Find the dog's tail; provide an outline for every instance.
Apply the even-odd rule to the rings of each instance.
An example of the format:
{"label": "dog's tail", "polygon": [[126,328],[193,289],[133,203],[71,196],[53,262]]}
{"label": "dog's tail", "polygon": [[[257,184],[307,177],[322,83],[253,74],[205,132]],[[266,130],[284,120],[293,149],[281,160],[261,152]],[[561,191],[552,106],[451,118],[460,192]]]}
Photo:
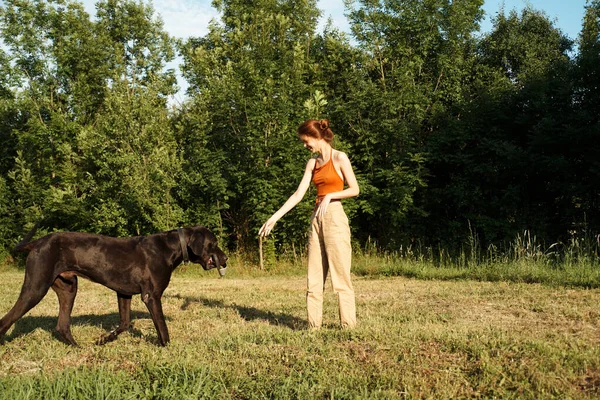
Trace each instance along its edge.
{"label": "dog's tail", "polygon": [[27,246],[28,242],[29,244],[31,240],[35,234],[41,222],[37,222],[33,227],[26,235],[21,242],[20,242],[14,247],[13,251],[15,252],[19,252],[28,251]]}

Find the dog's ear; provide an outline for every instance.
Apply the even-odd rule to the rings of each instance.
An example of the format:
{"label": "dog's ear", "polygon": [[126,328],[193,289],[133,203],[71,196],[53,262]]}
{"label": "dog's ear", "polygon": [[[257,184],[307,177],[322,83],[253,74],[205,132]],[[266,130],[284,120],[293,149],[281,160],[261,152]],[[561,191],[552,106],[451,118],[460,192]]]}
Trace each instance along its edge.
{"label": "dog's ear", "polygon": [[190,237],[189,235],[188,245],[192,250],[195,255],[201,257],[205,252],[205,247],[206,233],[201,229],[197,228],[192,231]]}

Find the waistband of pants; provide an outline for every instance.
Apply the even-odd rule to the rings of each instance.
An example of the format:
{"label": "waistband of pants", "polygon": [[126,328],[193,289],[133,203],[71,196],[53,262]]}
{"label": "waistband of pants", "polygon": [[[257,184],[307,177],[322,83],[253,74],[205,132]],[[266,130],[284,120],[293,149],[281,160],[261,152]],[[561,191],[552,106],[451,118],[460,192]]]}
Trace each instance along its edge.
{"label": "waistband of pants", "polygon": [[[320,204],[322,200],[322,199],[318,198],[316,199],[316,203],[314,209],[315,210],[316,210]],[[337,202],[341,203],[341,199],[334,199],[330,201],[330,205],[332,203],[337,203]]]}

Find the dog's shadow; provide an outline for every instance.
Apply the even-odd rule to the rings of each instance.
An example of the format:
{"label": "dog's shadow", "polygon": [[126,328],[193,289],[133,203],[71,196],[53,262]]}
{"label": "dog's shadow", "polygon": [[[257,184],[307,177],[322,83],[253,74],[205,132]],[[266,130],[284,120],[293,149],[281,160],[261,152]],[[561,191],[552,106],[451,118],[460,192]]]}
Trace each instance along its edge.
{"label": "dog's shadow", "polygon": [[[57,321],[57,316],[28,316],[26,315],[15,322],[12,331],[2,339],[2,342],[8,343],[20,336],[29,334],[37,329],[41,329],[52,333],[53,337],[64,342],[64,341],[56,331],[55,328]],[[76,326],[100,326],[105,329],[107,334],[118,325],[120,317],[118,313],[112,313],[97,315],[93,314],[74,316],[71,317],[71,327]],[[148,341],[153,341],[152,337],[143,334],[140,330],[136,329],[134,324],[136,319],[151,319],[149,312],[140,312],[131,310],[131,317],[132,326],[127,331],[130,335],[138,338],[142,338]]]}
{"label": "dog's shadow", "polygon": [[207,307],[234,310],[246,321],[253,321],[260,320],[265,321],[272,325],[279,326],[284,326],[294,330],[301,330],[306,329],[307,325],[305,320],[286,313],[267,311],[258,309],[254,307],[243,306],[234,303],[230,304],[226,304],[220,300],[211,299],[204,297],[196,297],[182,296],[178,294],[164,296],[167,297],[183,300],[181,310],[187,310],[192,304],[197,303]]}
{"label": "dog's shadow", "polygon": [[[200,304],[207,307],[234,310],[246,321],[262,320],[276,326],[284,326],[294,330],[302,330],[307,328],[307,321],[286,313],[261,310],[254,307],[243,306],[234,303],[227,304],[220,300],[216,300],[203,297],[187,297],[177,294],[162,296],[183,300],[181,310],[186,310],[194,303]],[[30,316],[26,315],[15,322],[10,333],[2,338],[1,342],[8,343],[21,336],[29,334],[37,329],[41,329],[52,333],[53,337],[64,342],[55,329],[57,321],[57,316]],[[115,312],[101,315],[92,314],[71,316],[71,326],[101,326],[108,333],[119,324],[119,314]],[[131,310],[131,317],[132,325],[127,332],[132,336],[152,342],[155,338],[144,334],[139,330],[135,328],[135,319],[151,319],[150,313]],[[165,320],[171,320],[166,315]]]}

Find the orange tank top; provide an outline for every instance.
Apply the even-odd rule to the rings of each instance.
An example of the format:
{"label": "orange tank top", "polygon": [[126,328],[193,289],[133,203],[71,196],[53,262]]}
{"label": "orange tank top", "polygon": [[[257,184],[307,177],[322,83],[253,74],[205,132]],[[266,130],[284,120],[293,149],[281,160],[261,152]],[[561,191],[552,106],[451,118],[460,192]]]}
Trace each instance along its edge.
{"label": "orange tank top", "polygon": [[334,165],[332,151],[331,153],[329,161],[320,167],[315,167],[312,179],[317,189],[317,203],[327,194],[344,190],[344,182],[337,172]]}

